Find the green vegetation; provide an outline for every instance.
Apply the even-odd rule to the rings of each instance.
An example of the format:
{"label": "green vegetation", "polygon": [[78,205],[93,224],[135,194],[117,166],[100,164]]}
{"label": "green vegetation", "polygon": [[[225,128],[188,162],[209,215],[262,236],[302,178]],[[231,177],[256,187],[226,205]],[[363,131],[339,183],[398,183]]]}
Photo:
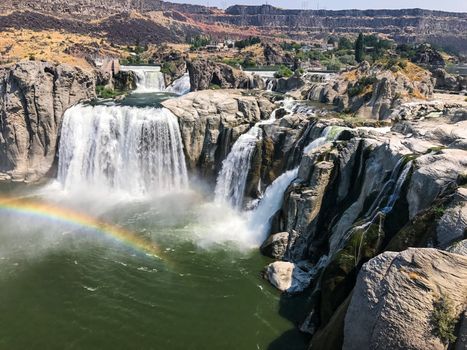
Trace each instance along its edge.
{"label": "green vegetation", "polygon": [[338,46],[339,50],[351,50],[354,48],[354,44],[351,40],[346,37],[341,37],[338,42]]}
{"label": "green vegetation", "polygon": [[279,71],[276,71],[274,75],[276,79],[277,78],[290,77],[294,74],[292,70],[289,68],[283,65],[281,65],[278,70]]}
{"label": "green vegetation", "polygon": [[360,78],[354,85],[350,86],[349,85],[348,92],[349,96],[352,97],[360,95],[366,92],[366,90],[372,90],[372,85],[377,81],[376,77],[372,76],[367,76]]}
{"label": "green vegetation", "polygon": [[189,43],[191,44],[190,49],[192,51],[196,50],[207,45],[211,42],[211,38],[206,36],[198,35],[191,39],[189,39]]}
{"label": "green vegetation", "polygon": [[110,98],[114,98],[123,94],[123,92],[118,90],[116,90],[106,87],[102,85],[97,85],[96,88],[96,95],[100,98],[108,99]]}
{"label": "green vegetation", "polygon": [[212,83],[209,85],[209,89],[213,90],[217,90],[222,88],[217,84]]}
{"label": "green vegetation", "polygon": [[364,59],[364,38],[362,33],[360,33],[356,41],[355,46],[355,60],[359,63],[363,61]]}
{"label": "green vegetation", "polygon": [[249,37],[249,38],[242,40],[236,41],[234,46],[237,48],[242,49],[246,47],[261,43],[261,39],[258,37]]}
{"label": "green vegetation", "polygon": [[449,299],[447,295],[441,295],[439,299],[434,303],[434,308],[431,321],[434,327],[434,333],[445,343],[455,343],[456,337],[454,333],[457,320],[454,309],[452,305],[452,301]]}

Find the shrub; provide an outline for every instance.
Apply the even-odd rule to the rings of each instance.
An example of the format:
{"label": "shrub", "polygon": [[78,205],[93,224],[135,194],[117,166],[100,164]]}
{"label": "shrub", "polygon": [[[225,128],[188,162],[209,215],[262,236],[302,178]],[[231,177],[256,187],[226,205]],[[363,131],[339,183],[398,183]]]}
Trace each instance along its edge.
{"label": "shrub", "polygon": [[293,75],[293,71],[287,67],[283,65],[281,65],[278,70],[279,71],[276,71],[274,75],[276,79],[277,78],[290,77]]}
{"label": "shrub", "polygon": [[102,85],[97,85],[96,88],[96,95],[101,98],[107,99],[109,98],[113,98],[121,94],[121,92],[108,88]]}
{"label": "shrub", "polygon": [[454,335],[457,318],[454,311],[451,300],[445,295],[441,295],[441,297],[434,303],[434,307],[432,317],[432,323],[434,327],[434,331],[435,335],[439,337],[444,343],[451,343],[455,342],[456,338],[455,333]]}

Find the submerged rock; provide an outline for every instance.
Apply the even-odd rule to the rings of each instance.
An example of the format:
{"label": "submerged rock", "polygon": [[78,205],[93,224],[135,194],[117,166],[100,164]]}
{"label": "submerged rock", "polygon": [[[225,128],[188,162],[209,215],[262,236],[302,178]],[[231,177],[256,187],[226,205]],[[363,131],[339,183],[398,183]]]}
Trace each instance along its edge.
{"label": "submerged rock", "polygon": [[467,304],[467,257],[432,249],[409,249],[400,253],[386,252],[372,259],[361,268],[345,319],[343,350],[378,349],[446,349],[446,342],[438,336],[438,325],[435,320],[434,313],[440,302],[449,302],[452,306],[452,315],[445,315],[457,320]]}

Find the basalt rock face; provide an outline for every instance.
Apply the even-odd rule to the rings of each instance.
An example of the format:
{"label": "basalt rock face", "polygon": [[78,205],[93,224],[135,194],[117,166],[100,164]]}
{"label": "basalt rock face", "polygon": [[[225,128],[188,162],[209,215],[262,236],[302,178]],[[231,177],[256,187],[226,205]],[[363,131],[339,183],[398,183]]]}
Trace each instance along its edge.
{"label": "basalt rock face", "polygon": [[426,99],[432,97],[435,81],[429,72],[410,63],[405,63],[405,66],[394,66],[389,69],[380,65],[370,66],[367,62],[363,62],[354,70],[337,75],[323,83],[312,83],[306,94],[309,99],[334,105],[340,111],[355,113],[362,117],[378,119],[386,119],[390,117],[392,112],[403,103],[416,99]]}
{"label": "basalt rock face", "polygon": [[[341,349],[344,321],[359,272],[363,264],[386,250],[402,251],[410,247],[433,247],[460,252],[465,251],[466,218],[464,189],[467,170],[467,151],[465,147],[467,116],[454,106],[425,103],[410,103],[399,108],[400,114],[391,128],[347,127],[345,121],[335,118],[319,118],[303,109],[297,108],[271,124],[263,126],[263,143],[269,146],[262,148],[261,157],[270,160],[258,171],[264,183],[283,171],[297,167],[297,177],[288,187],[283,196],[282,206],[272,219],[271,234],[260,249],[263,253],[286,264],[270,264],[266,270],[266,276],[274,286],[288,293],[304,292],[310,294],[308,309],[302,315],[304,322],[300,329],[313,335],[312,349]],[[273,161],[274,149],[287,152]],[[404,318],[403,326],[410,330],[410,323]],[[274,164],[280,158],[287,158],[286,162]],[[279,135],[283,135],[268,140],[268,135]],[[351,335],[348,346],[353,346]],[[359,348],[376,348],[371,345]],[[431,309],[431,304],[421,309]]]}
{"label": "basalt rock face", "polygon": [[3,178],[18,181],[34,181],[39,179],[51,170],[55,158],[62,117],[65,110],[71,106],[83,100],[88,100],[95,97],[95,78],[93,74],[65,65],[59,65],[41,62],[23,62],[11,67],[4,67],[0,69],[0,172]]}
{"label": "basalt rock face", "polygon": [[345,319],[343,350],[370,349],[446,349],[446,344],[437,334],[438,325],[434,319],[435,310],[443,299],[448,300],[453,310],[452,318],[459,319],[467,304],[467,257],[432,249],[409,249],[400,253],[386,252],[370,260],[360,270]]}
{"label": "basalt rock face", "polygon": [[205,90],[214,87],[227,89],[231,88],[238,89],[252,89],[265,86],[261,78],[257,76],[248,75],[242,71],[235,69],[228,65],[207,60],[196,60],[194,61],[187,62],[188,71],[190,76],[191,89],[192,91]]}
{"label": "basalt rock face", "polygon": [[260,96],[246,96],[239,90],[206,90],[201,92],[191,93],[179,98],[164,101],[162,105],[170,110],[178,117],[188,168],[206,178],[213,180],[220,169],[222,161],[227,155],[236,139],[261,119],[267,119],[272,111],[273,105],[269,100]]}

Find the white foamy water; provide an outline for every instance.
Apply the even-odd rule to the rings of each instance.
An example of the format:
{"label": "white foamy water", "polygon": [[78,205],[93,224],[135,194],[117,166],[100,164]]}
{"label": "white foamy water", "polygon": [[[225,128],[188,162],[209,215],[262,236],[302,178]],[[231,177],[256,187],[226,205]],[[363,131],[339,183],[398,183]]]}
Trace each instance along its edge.
{"label": "white foamy water", "polygon": [[159,67],[155,66],[122,66],[121,69],[123,71],[132,71],[136,74],[137,78],[137,89],[134,91],[137,93],[160,92],[165,90],[165,85],[164,76]]}
{"label": "white foamy water", "polygon": [[190,78],[188,73],[185,73],[183,76],[175,80],[170,86],[165,89],[166,92],[170,92],[174,93],[178,95],[182,95],[186,94],[190,92],[191,88]]}
{"label": "white foamy water", "polygon": [[260,244],[267,238],[271,228],[271,220],[274,214],[281,208],[285,191],[295,178],[296,180],[298,173],[298,167],[284,173],[275,180],[271,185],[267,187],[266,191],[257,208],[250,213],[249,224],[250,229],[254,234],[257,242]]}
{"label": "white foamy water", "polygon": [[182,143],[177,118],[166,108],[143,108],[116,106],[92,106],[76,105],[65,112],[59,148],[58,180],[64,189],[71,191],[83,188],[110,189],[114,191],[127,193],[133,196],[184,189],[187,185],[188,181]]}

